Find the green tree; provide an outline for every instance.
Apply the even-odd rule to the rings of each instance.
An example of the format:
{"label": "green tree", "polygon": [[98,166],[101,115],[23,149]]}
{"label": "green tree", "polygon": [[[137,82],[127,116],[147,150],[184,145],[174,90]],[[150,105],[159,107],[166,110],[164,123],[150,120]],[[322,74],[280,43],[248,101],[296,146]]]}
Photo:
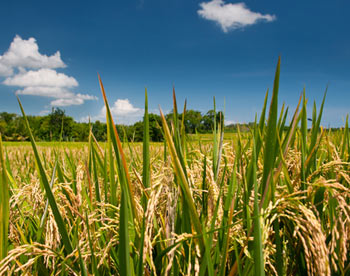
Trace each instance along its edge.
{"label": "green tree", "polygon": [[65,111],[59,108],[54,108],[53,106],[52,111],[49,115],[49,120],[50,126],[49,124],[50,136],[50,140],[52,141],[56,141],[60,139],[60,137],[62,126],[63,120],[65,115]]}
{"label": "green tree", "polygon": [[107,139],[107,127],[106,123],[102,123],[98,120],[94,122],[92,126],[92,131],[95,137],[98,141],[106,141]]}
{"label": "green tree", "polygon": [[160,116],[156,114],[150,113],[149,116],[149,124],[150,136],[150,140],[154,142],[158,142],[163,141],[163,135],[161,129],[161,118]]}
{"label": "green tree", "polygon": [[[184,121],[186,133],[195,133],[196,129],[197,129],[200,127],[201,119],[202,121],[202,116],[200,111],[191,110],[187,110],[185,114]],[[182,113],[181,116],[182,118]]]}
{"label": "green tree", "polygon": [[[202,118],[200,125],[199,132],[204,133],[208,133],[213,131],[214,127],[214,121],[215,115],[214,110],[209,110]],[[216,113],[216,126],[218,126],[223,119],[223,113],[224,112],[220,111]]]}

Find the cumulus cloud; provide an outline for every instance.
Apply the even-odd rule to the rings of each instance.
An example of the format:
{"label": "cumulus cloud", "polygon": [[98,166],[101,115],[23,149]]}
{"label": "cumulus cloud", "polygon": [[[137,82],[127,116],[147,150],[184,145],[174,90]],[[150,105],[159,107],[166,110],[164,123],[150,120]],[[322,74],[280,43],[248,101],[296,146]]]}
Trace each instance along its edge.
{"label": "cumulus cloud", "polygon": [[54,54],[50,56],[39,54],[39,48],[34,37],[27,40],[22,39],[18,34],[14,39],[9,48],[0,58],[0,75],[4,76],[8,76],[13,74],[13,69],[18,67],[27,68],[39,69],[40,68],[62,68],[67,67],[61,59],[60,51],[58,51]]}
{"label": "cumulus cloud", "polygon": [[[129,99],[117,99],[114,103],[110,108],[112,115],[117,116],[132,116],[139,115],[141,111],[142,114],[142,109],[135,107],[130,103]],[[105,115],[106,110],[106,109],[107,108],[103,107],[102,111]]]}
{"label": "cumulus cloud", "polygon": [[3,83],[6,85],[13,86],[28,87],[26,86],[57,87],[75,87],[79,85],[75,78],[66,75],[62,73],[59,73],[52,69],[48,69],[44,68],[45,69],[40,69],[36,71],[31,70],[29,71],[23,71],[12,77],[6,78]]}
{"label": "cumulus cloud", "polygon": [[213,0],[209,2],[204,2],[200,3],[200,9],[197,11],[198,15],[205,19],[213,21],[220,25],[220,26],[224,32],[228,32],[230,30],[236,29],[255,24],[260,21],[272,22],[276,19],[276,15],[263,14],[249,10],[244,3],[231,3],[225,4],[224,0]]}
{"label": "cumulus cloud", "polygon": [[[132,124],[142,119],[144,111],[144,109],[136,107],[128,100],[130,99],[117,99],[110,107],[111,112],[116,124],[125,124],[127,125]],[[88,122],[89,120],[94,121],[98,120],[103,121],[105,121],[106,117],[106,108],[107,107],[103,106],[100,111],[100,113],[96,116],[88,117],[90,116],[88,116],[81,118],[81,121]]]}
{"label": "cumulus cloud", "polygon": [[2,63],[2,56],[0,56],[0,76],[8,76],[13,74],[13,70],[12,67],[10,67]]}
{"label": "cumulus cloud", "polygon": [[20,87],[15,94],[41,96],[56,99],[50,102],[52,106],[60,106],[79,105],[83,104],[85,100],[96,100],[97,97],[86,94],[74,93],[71,89],[78,87],[78,82],[75,78],[62,73],[57,72],[56,69],[66,67],[65,63],[63,62],[59,51],[50,56],[45,55],[40,53],[38,45],[34,37],[26,40],[16,35],[8,50],[0,57],[0,76],[6,77],[2,84],[9,86]]}

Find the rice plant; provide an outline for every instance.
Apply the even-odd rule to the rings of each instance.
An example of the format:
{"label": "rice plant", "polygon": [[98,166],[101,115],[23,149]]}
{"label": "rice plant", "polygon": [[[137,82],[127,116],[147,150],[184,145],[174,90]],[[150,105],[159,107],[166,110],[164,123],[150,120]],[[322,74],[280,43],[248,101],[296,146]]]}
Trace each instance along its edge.
{"label": "rice plant", "polygon": [[[201,141],[201,136],[189,139],[184,130],[184,120],[179,119],[175,89],[173,93],[173,118],[169,123],[160,109],[165,143],[150,143],[147,90],[145,96],[143,145],[122,143],[109,107],[107,98],[100,76],[99,81],[106,109],[107,143],[98,143],[91,130],[88,144],[83,147],[63,147],[56,143],[49,147],[39,147],[35,142],[22,105],[18,100],[32,146],[5,146],[0,142],[0,275],[246,275],[350,275],[350,196],[349,157],[350,150],[348,118],[343,129],[333,131],[322,128],[321,121],[326,94],[319,109],[313,104],[311,129],[307,124],[307,100],[305,90],[301,95],[295,111],[289,116],[289,109],[284,106],[278,111],[278,98],[280,67],[280,59],[277,65],[269,108],[267,92],[261,113],[248,133],[238,133],[224,140],[224,116],[217,125],[215,117],[211,142]],[[186,102],[182,114],[186,114]]]}

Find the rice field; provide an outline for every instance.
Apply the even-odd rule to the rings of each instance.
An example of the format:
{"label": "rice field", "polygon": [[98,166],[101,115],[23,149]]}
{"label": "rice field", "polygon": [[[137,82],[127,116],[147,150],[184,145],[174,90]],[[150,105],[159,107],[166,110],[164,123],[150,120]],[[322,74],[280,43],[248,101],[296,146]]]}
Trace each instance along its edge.
{"label": "rice field", "polygon": [[[224,139],[223,118],[210,135],[188,137],[184,131],[183,122],[178,118],[175,91],[173,97],[174,118],[171,123],[167,123],[162,113],[162,127],[165,143],[150,143],[148,125],[148,104],[146,91],[143,144],[122,143],[118,136],[101,80],[100,84],[106,107],[108,138],[107,143],[98,143],[91,132],[88,143],[74,143],[36,144],[26,120],[31,144],[0,143],[0,275],[224,275],[350,275],[350,184],[349,167],[350,148],[348,118],[343,129],[332,131],[322,128],[321,121],[325,97],[320,107],[313,106],[311,129],[307,123],[307,99],[304,91],[295,110],[291,111],[284,106],[278,111],[278,94],[280,63],[278,61],[273,90],[270,97],[266,94],[261,113],[250,132],[231,134]],[[25,119],[25,113],[19,100],[20,107]],[[289,113],[292,119],[287,123]]]}

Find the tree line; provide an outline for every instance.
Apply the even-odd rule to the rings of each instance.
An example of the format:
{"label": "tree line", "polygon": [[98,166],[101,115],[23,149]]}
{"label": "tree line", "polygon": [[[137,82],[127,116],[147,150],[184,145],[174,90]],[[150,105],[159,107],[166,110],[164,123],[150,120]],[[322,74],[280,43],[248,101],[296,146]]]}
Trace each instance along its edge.
{"label": "tree line", "polygon": [[[64,110],[57,108],[53,108],[50,114],[43,116],[27,116],[34,136],[37,141],[88,141],[90,126],[94,135],[98,141],[105,141],[107,138],[107,127],[105,122],[97,121],[91,123],[77,122],[71,117],[66,115]],[[218,125],[223,115],[221,111],[215,113],[213,109],[204,114],[199,111],[193,110],[186,110],[184,118],[184,124],[186,133],[190,134],[197,133],[209,133],[213,131],[214,125],[214,118],[216,118]],[[12,113],[0,112],[0,131],[4,141],[25,141],[29,139],[22,116]],[[139,121],[132,125],[116,125],[119,134],[122,140],[135,141],[133,142],[142,141],[143,131],[143,122]],[[156,114],[149,114],[150,137],[151,141],[162,141],[163,139],[160,116]],[[225,131],[236,131],[237,125],[225,126]],[[165,116],[170,125],[174,113],[171,112]],[[240,125],[242,131],[249,129],[250,124]],[[178,114],[180,120],[182,120],[182,114]]]}

